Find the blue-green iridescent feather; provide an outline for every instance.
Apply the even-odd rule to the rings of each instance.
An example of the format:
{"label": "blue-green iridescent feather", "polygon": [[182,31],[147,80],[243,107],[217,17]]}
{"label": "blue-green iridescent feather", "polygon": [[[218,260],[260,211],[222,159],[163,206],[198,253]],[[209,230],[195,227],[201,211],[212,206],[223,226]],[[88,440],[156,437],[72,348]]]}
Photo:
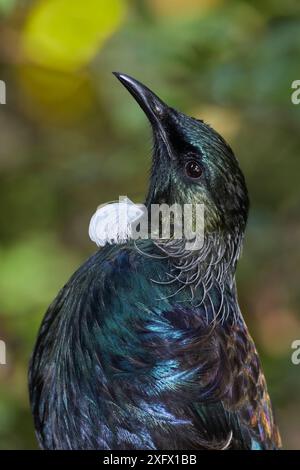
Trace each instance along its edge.
{"label": "blue-green iridescent feather", "polygon": [[[31,372],[33,410],[40,443],[44,448],[153,449],[222,448],[228,445],[232,448],[251,448],[255,441],[263,448],[274,448],[273,424],[271,411],[268,403],[265,411],[258,397],[269,402],[256,353],[241,316],[236,323],[229,319],[221,324],[204,321],[204,307],[191,308],[189,296],[182,291],[173,296],[174,286],[166,287],[151,281],[153,277],[164,279],[171,262],[165,259],[152,259],[139,253],[133,245],[122,247],[106,247],[92,257],[69,281],[50,308],[40,332]],[[147,254],[158,251],[153,242],[143,243],[140,249]],[[270,421],[270,429],[265,427],[265,420]]]}

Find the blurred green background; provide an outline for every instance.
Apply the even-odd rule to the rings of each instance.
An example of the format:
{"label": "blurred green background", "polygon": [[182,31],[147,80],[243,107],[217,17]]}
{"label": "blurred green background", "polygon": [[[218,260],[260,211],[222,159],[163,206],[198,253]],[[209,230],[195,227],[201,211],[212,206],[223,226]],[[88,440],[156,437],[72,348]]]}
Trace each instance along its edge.
{"label": "blurred green background", "polygon": [[129,73],[147,84],[171,105],[212,124],[233,146],[247,179],[252,204],[243,257],[238,267],[238,283],[241,306],[261,356],[281,431],[285,448],[300,448],[300,367],[291,363],[291,342],[300,338],[300,292],[299,288],[300,256],[300,195],[299,186],[300,164],[300,106],[291,104],[291,83],[300,77],[300,4],[298,0],[235,0],[84,0],[0,0],[0,77],[7,85],[7,105],[0,105],[0,337],[7,344],[7,366],[0,366],[0,448],[36,448],[27,392],[27,366],[41,319],[48,305],[71,274],[96,248],[88,239],[88,222],[97,205],[127,195],[136,202],[141,202],[146,189],[151,147],[151,135],[145,118],[134,102],[111,74],[113,70]]}

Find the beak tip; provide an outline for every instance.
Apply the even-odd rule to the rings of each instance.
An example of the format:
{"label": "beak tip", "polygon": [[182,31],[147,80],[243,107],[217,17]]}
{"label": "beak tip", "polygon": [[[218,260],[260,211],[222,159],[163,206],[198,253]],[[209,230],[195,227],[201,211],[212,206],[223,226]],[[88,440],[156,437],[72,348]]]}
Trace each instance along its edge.
{"label": "beak tip", "polygon": [[113,71],[112,74],[118,78],[119,78],[119,76],[123,75],[119,72]]}
{"label": "beak tip", "polygon": [[126,74],[118,72],[112,72],[115,77],[128,89],[138,88],[139,84],[140,85],[138,81]]}

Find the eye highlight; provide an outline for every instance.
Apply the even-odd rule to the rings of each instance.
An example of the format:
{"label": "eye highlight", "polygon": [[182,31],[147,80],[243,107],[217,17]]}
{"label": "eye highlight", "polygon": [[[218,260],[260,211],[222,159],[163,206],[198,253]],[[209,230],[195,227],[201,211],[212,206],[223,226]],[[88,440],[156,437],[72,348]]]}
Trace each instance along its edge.
{"label": "eye highlight", "polygon": [[201,166],[197,161],[193,160],[191,160],[185,164],[185,172],[188,177],[195,180],[200,178],[203,172]]}

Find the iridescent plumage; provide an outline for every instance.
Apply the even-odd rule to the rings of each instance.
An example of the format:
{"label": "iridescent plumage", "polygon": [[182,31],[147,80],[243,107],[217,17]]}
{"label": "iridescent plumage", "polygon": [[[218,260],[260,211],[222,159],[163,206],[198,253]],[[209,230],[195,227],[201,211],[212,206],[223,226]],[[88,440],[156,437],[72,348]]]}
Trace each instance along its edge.
{"label": "iridescent plumage", "polygon": [[[107,245],[94,255],[74,274],[49,308],[41,327],[30,367],[30,395],[37,434],[41,447],[52,449],[275,449],[280,447],[280,438],[275,424],[265,381],[256,350],[239,309],[235,284],[235,268],[240,253],[248,212],[248,197],[244,179],[232,151],[222,138],[208,126],[168,107],[144,86],[127,76],[117,75],[134,96],[147,114],[154,129],[154,153],[150,187],[146,202],[148,207],[153,203],[204,203],[206,208],[205,244],[198,251],[187,251],[183,240],[139,240],[111,246]],[[192,158],[203,168],[203,178],[193,182],[184,174],[185,162]]]}

